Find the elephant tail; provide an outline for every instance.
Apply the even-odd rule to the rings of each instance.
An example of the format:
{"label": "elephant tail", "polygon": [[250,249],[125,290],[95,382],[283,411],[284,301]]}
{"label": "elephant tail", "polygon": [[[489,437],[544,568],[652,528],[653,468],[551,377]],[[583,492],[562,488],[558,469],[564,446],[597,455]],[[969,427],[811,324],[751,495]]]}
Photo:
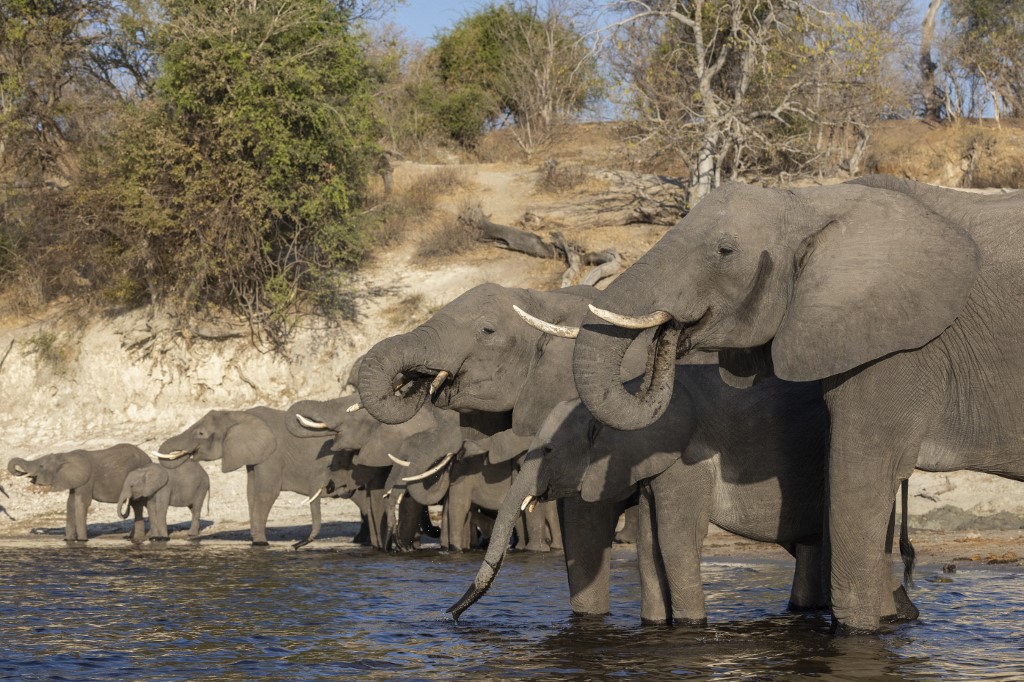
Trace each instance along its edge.
{"label": "elephant tail", "polygon": [[904,479],[901,483],[901,523],[899,544],[901,556],[904,564],[904,583],[905,589],[910,590],[913,586],[913,573],[916,557],[916,552],[910,540],[908,528],[908,480]]}

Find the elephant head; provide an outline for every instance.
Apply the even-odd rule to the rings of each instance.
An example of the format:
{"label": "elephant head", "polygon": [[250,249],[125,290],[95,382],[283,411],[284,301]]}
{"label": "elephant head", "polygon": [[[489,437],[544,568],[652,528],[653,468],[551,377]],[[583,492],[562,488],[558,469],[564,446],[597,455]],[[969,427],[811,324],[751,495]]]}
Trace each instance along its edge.
{"label": "elephant head", "polygon": [[[591,287],[574,287],[549,293],[485,284],[472,288],[442,308],[426,322],[408,333],[382,340],[363,356],[358,378],[359,399],[369,412],[385,423],[399,423],[411,418],[431,394],[436,406],[457,411],[512,412],[512,427],[519,435],[532,436],[553,404],[577,396],[569,374],[573,340],[549,336],[524,322],[514,311],[513,306],[539,317],[566,325],[578,325],[587,311],[586,305],[599,292]],[[637,361],[634,374],[642,369],[642,361]],[[410,382],[405,389],[395,391],[404,382]]]}
{"label": "elephant head", "polygon": [[31,483],[48,488],[54,491],[72,490],[86,484],[92,475],[92,469],[89,459],[83,451],[74,451],[66,453],[58,453],[45,455],[33,460],[14,458],[8,462],[8,471],[16,476],[27,476]]}
{"label": "elephant head", "polygon": [[[170,477],[166,468],[157,464],[133,470],[128,473],[118,498],[117,514],[123,519],[127,519],[129,512],[128,502],[138,499],[147,499],[152,497],[161,489],[169,483]],[[188,458],[180,458],[181,463]]]}
{"label": "elephant head", "polygon": [[357,405],[358,397],[354,395],[324,401],[314,400],[302,400],[289,407],[285,425],[291,435],[301,438],[321,438],[333,432],[338,440],[343,441],[347,447],[358,449],[367,441],[376,430],[380,423],[364,410],[352,409]]}
{"label": "elephant head", "polygon": [[[891,353],[920,347],[939,335],[959,315],[979,270],[979,251],[973,240],[956,222],[968,198],[908,181],[876,177],[836,186],[779,191],[733,183],[709,194],[648,252],[599,295],[579,331],[574,353],[574,374],[580,397],[599,420],[621,429],[635,429],[650,424],[665,410],[670,397],[676,357],[692,348],[718,352],[723,379],[737,387],[771,374],[797,382],[834,376]],[[618,371],[625,352],[642,328],[656,328],[645,385],[634,394],[624,389]],[[929,209],[919,201],[927,195]]]}
{"label": "elephant head", "polygon": [[421,504],[427,506],[441,503],[449,489],[451,466],[457,459],[465,454],[460,432],[457,428],[453,430],[436,429],[425,431],[412,435],[403,442],[397,452],[396,468],[401,470],[401,481],[409,495]]}
{"label": "elephant head", "polygon": [[226,473],[248,465],[255,465],[267,460],[277,448],[277,441],[272,430],[260,415],[260,407],[245,411],[234,411],[212,410],[183,432],[163,442],[157,450],[162,459],[174,459],[191,454],[198,461],[222,460],[222,471]]}

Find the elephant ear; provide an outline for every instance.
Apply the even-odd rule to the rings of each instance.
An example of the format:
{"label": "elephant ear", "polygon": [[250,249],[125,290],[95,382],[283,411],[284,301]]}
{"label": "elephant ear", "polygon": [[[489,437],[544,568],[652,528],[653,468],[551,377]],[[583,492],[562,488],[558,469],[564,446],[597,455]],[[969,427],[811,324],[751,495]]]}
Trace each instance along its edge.
{"label": "elephant ear", "polygon": [[[507,429],[488,438],[481,445],[481,449],[488,451],[488,461],[492,464],[497,464],[514,459],[528,450],[533,440],[534,436],[519,436],[511,429]],[[470,452],[467,445],[467,454],[475,454]]]}
{"label": "elephant ear", "polygon": [[90,460],[84,452],[73,452],[65,454],[62,458],[62,463],[56,468],[53,479],[52,491],[72,490],[86,484],[90,479],[92,472],[92,465]]}
{"label": "elephant ear", "polygon": [[919,348],[939,335],[954,322],[964,305],[980,269],[978,247],[967,232],[928,209],[921,202],[903,192],[846,185],[832,190],[852,208],[826,224],[803,244],[792,298],[770,350],[776,376],[788,381],[808,381],[833,376],[894,352]]}
{"label": "elephant ear", "polygon": [[234,422],[227,431],[224,437],[223,448],[222,471],[226,473],[247,466],[260,464],[270,458],[277,447],[277,441],[271,429],[263,419],[247,412],[236,411],[228,414],[228,418]]}
{"label": "elephant ear", "polygon": [[133,471],[130,475],[137,474],[140,479],[139,484],[134,487],[136,492],[142,497],[151,497],[159,490],[168,484],[170,476],[164,467],[157,465],[152,465]]}
{"label": "elephant ear", "polygon": [[497,464],[513,458],[524,451],[526,447],[515,449],[520,441],[525,441],[527,447],[533,438],[516,436],[512,430],[512,412],[503,412],[499,413],[459,413],[461,436],[464,440],[464,455],[471,456],[487,454],[489,462]]}

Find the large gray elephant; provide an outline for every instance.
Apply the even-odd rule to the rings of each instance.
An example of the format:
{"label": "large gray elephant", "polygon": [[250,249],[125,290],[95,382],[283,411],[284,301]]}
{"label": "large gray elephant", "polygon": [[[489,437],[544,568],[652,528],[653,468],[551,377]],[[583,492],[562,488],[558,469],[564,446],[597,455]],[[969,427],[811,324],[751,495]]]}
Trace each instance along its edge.
{"label": "large gray elephant", "polygon": [[[102,450],[76,450],[68,452],[48,454],[32,460],[13,458],[8,462],[8,471],[16,476],[27,476],[33,484],[47,487],[53,491],[68,491],[65,540],[69,542],[86,542],[88,538],[87,531],[87,514],[91,502],[116,503],[125,479],[131,471],[151,464],[150,458],[139,448],[131,444],[121,443]],[[134,525],[131,538],[141,538],[144,534],[143,505],[137,502],[132,504],[134,515]]]}
{"label": "large gray elephant", "polygon": [[242,411],[212,410],[183,432],[164,441],[157,450],[163,457],[172,459],[189,455],[200,461],[222,460],[222,472],[227,473],[245,467],[247,474],[247,493],[252,544],[256,546],[267,546],[266,523],[271,508],[282,490],[308,495],[312,521],[309,537],[292,545],[296,549],[314,540],[319,533],[321,522],[321,503],[317,494],[323,487],[329,475],[331,437],[300,438],[290,434],[287,423],[294,419],[288,412],[261,406]]}
{"label": "large gray elephant", "polygon": [[588,586],[571,597],[575,613],[606,613],[609,605],[608,562],[603,558],[611,551],[618,505],[640,490],[637,545],[641,593],[641,618],[648,623],[707,623],[700,570],[701,545],[710,522],[745,537],[780,544],[798,559],[789,603],[795,610],[824,607],[820,549],[829,420],[818,383],[789,383],[771,379],[746,392],[723,384],[715,365],[680,366],[670,407],[654,424],[638,432],[620,431],[598,423],[577,399],[555,406],[533,443],[499,515],[494,537],[475,585],[451,611],[456,617],[488,588],[502,560],[505,543],[520,508],[539,498],[564,498],[574,509],[564,517],[564,539],[571,583]]}
{"label": "large gray elephant", "polygon": [[[167,512],[169,507],[187,507],[192,515],[188,538],[197,541],[200,533],[200,515],[202,506],[208,495],[210,486],[209,476],[200,464],[191,457],[183,457],[176,460],[153,463],[148,466],[131,471],[126,477],[118,499],[118,515],[127,519],[127,506],[137,502],[145,505],[148,515],[150,528],[146,538],[152,541],[168,541]],[[135,543],[143,543],[144,537],[137,535],[132,538]]]}
{"label": "large gray elephant", "polygon": [[[723,378],[735,385],[749,385],[769,375],[795,381],[822,380],[832,431],[828,470],[828,538],[831,544],[831,605],[836,629],[871,632],[878,629],[887,520],[898,483],[916,468],[933,471],[972,469],[1024,481],[1024,413],[1018,405],[1024,392],[1024,356],[1019,347],[1024,334],[1024,194],[981,196],[878,175],[831,187],[779,190],[729,184],[709,195],[598,297],[577,338],[573,370],[580,396],[599,420],[622,429],[637,429],[653,422],[669,404],[677,354],[693,348],[718,351]],[[647,386],[636,394],[626,392],[619,377],[620,361],[642,327],[656,329]]]}

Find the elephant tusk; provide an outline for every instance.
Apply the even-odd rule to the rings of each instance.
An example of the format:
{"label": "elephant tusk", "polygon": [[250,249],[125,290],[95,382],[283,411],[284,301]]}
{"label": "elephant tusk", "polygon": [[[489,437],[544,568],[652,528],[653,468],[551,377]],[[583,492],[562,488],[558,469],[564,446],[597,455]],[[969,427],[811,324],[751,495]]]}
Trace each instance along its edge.
{"label": "elephant tusk", "polygon": [[444,370],[443,370],[438,372],[438,373],[430,385],[428,391],[428,395],[433,396],[436,391],[443,385],[450,375],[450,373]]}
{"label": "elephant tusk", "polygon": [[173,460],[189,455],[191,451],[178,450],[167,454],[163,454],[158,452],[154,453],[155,456],[160,459]]}
{"label": "elephant tusk", "polygon": [[531,495],[527,495],[523,501],[521,505],[521,511],[526,511],[527,507],[535,503],[535,497]]}
{"label": "elephant tusk", "polygon": [[396,457],[393,454],[389,453],[387,455],[389,459],[395,463],[395,464],[403,467],[407,467],[411,465],[410,461],[403,460]]}
{"label": "elephant tusk", "polygon": [[382,498],[388,498],[391,494],[393,492],[394,488],[392,487],[382,494]]}
{"label": "elephant tusk", "polygon": [[353,413],[363,408],[362,403],[357,402],[350,406],[346,409],[346,413]]}
{"label": "elephant tusk", "polygon": [[301,426],[307,429],[314,430],[330,430],[330,427],[326,423],[309,419],[300,414],[296,414],[296,419]]}
{"label": "elephant tusk", "polygon": [[400,520],[400,505],[405,495],[405,491],[403,489],[398,495],[395,504],[394,508],[395,516],[395,532],[397,533],[399,528]]}
{"label": "elephant tusk", "polygon": [[650,314],[637,317],[622,315],[598,308],[591,304],[587,304],[590,310],[596,316],[609,323],[619,327],[631,329],[645,329],[659,326],[673,319],[672,315],[665,311],[656,311]]}
{"label": "elephant tusk", "polygon": [[321,495],[323,491],[323,488],[319,488],[313,495],[306,498],[300,502],[298,506],[303,506],[307,504],[310,504],[318,499]]}
{"label": "elephant tusk", "polygon": [[557,336],[564,338],[575,339],[579,333],[579,327],[560,325],[550,323],[535,317],[527,313],[517,306],[513,304],[514,311],[529,325],[547,334]]}
{"label": "elephant tusk", "polygon": [[454,453],[447,453],[441,461],[437,465],[422,473],[407,477],[403,477],[401,480],[407,483],[420,481],[430,477],[444,469],[454,456]]}

